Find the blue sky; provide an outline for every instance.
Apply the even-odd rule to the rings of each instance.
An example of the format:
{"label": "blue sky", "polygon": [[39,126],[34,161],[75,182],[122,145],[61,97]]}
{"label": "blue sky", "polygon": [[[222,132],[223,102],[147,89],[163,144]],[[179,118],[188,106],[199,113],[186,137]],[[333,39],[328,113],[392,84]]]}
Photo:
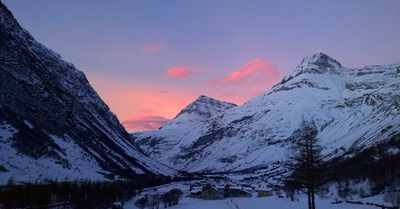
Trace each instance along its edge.
{"label": "blue sky", "polygon": [[86,74],[92,85],[121,121],[139,121],[136,127],[127,128],[131,131],[146,130],[153,126],[140,127],[140,120],[145,119],[145,123],[151,123],[152,118],[160,118],[171,119],[183,108],[202,94],[221,100],[242,104],[253,96],[270,88],[295,68],[303,58],[322,51],[350,68],[379,64],[389,64],[400,61],[400,1],[396,0],[368,1],[364,0],[306,1],[292,0],[272,1],[204,0],[161,1],[49,0],[3,0],[22,26],[30,32],[37,40],[61,55],[66,61],[71,62]]}

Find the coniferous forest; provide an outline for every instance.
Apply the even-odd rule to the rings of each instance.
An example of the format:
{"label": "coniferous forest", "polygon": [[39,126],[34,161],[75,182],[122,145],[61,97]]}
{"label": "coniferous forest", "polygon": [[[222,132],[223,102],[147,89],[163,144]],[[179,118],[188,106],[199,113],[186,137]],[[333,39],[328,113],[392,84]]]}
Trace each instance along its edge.
{"label": "coniferous forest", "polygon": [[22,208],[26,207],[33,208],[52,208],[56,207],[69,208],[108,208],[116,201],[124,202],[131,199],[140,192],[144,188],[165,184],[171,181],[169,178],[149,175],[138,175],[135,180],[127,181],[123,180],[107,181],[90,181],[88,180],[79,182],[77,181],[51,181],[44,183],[20,183],[16,184],[11,178],[7,185],[0,188],[0,201],[2,204],[2,208]]}

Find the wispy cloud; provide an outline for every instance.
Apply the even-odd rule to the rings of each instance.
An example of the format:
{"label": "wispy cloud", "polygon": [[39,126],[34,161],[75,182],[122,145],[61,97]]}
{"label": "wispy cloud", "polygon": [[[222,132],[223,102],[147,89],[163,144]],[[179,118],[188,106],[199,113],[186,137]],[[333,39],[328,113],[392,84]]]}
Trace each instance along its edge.
{"label": "wispy cloud", "polygon": [[156,41],[142,45],[141,50],[143,52],[149,53],[153,53],[157,52],[162,49],[166,47],[168,45],[167,42],[161,41]]}
{"label": "wispy cloud", "polygon": [[128,130],[133,130],[131,131],[137,132],[155,130],[159,129],[159,128],[171,120],[160,116],[141,116],[139,117],[135,117],[122,122],[123,126]]}
{"label": "wispy cloud", "polygon": [[[182,109],[193,101],[198,97],[199,93],[188,88],[177,88],[157,83],[145,82],[138,80],[134,80],[134,81],[115,78],[95,73],[87,73],[88,79],[92,85],[114,113],[117,115],[120,121],[128,121],[135,117],[146,115],[161,116],[165,118],[174,118]],[[127,132],[136,132],[140,130],[150,130],[151,128],[142,126],[138,126],[143,128],[138,129],[126,128]],[[153,130],[158,128],[157,126]]]}
{"label": "wispy cloud", "polygon": [[168,69],[167,74],[168,77],[171,77],[177,79],[186,79],[190,77],[195,71],[200,71],[203,69],[201,68],[193,68],[179,67],[175,67],[177,68],[172,68]]}
{"label": "wispy cloud", "polygon": [[267,83],[271,82],[275,82],[279,77],[279,73],[277,69],[270,63],[261,59],[257,59],[250,62],[245,65],[238,71],[232,73],[225,77],[213,80],[209,83],[214,86],[220,86],[241,85],[254,85]]}

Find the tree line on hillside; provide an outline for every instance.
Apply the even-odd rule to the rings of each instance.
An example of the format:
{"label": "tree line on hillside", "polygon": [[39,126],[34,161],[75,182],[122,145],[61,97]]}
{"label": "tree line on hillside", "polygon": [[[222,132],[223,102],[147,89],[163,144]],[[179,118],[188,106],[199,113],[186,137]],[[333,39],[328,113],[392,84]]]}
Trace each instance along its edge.
{"label": "tree line on hillside", "polygon": [[43,183],[23,183],[15,184],[11,178],[7,185],[0,188],[0,205],[4,208],[51,208],[55,207],[64,208],[108,208],[116,201],[124,202],[131,199],[144,188],[169,183],[171,179],[149,175],[139,175],[134,180],[126,181],[122,180],[110,181],[64,181],[60,182],[56,181],[52,181]]}
{"label": "tree line on hillside", "polygon": [[291,155],[285,164],[289,174],[283,180],[285,192],[287,196],[294,200],[294,195],[296,191],[301,191],[308,195],[308,209],[315,209],[315,194],[322,194],[327,192],[327,186],[336,184],[338,196],[346,200],[349,197],[356,195],[363,197],[379,194],[385,192],[384,200],[392,204],[393,208],[398,208],[400,205],[400,153],[394,154],[387,154],[387,148],[390,147],[400,150],[400,144],[399,142],[400,134],[394,135],[386,142],[357,153],[354,158],[342,159],[335,159],[329,162],[324,161],[322,153],[323,148],[319,143],[317,136],[318,132],[314,123],[303,122],[302,128],[294,132],[292,139]]}

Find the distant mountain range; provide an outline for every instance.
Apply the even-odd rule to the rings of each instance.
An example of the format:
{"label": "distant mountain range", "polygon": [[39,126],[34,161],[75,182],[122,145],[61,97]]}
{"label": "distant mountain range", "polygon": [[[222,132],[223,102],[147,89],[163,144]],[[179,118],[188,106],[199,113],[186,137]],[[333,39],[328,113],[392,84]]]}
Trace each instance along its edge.
{"label": "distant mountain range", "polygon": [[315,123],[319,132],[318,137],[324,149],[323,153],[327,161],[350,158],[367,149],[380,144],[385,144],[386,155],[400,155],[400,63],[389,65],[373,66],[354,69],[348,69],[332,58],[322,53],[317,53],[310,57],[304,58],[299,66],[289,75],[284,78],[270,90],[251,99],[241,106],[230,105],[213,99],[202,96],[187,107],[174,119],[165,125],[160,130],[132,134],[134,141],[148,156],[177,169],[197,173],[262,173],[274,175],[282,168],[282,162],[286,160],[289,154],[292,134],[301,127],[303,121]]}
{"label": "distant mountain range", "polygon": [[69,63],[62,60],[60,56],[36,41],[26,30],[22,29],[11,13],[4,4],[0,2],[0,148],[0,174],[2,183],[12,176],[15,180],[30,181],[49,179],[94,179],[132,178],[136,174],[158,174],[175,175],[174,171],[141,154],[131,142],[130,136],[88,82],[84,74]]}

